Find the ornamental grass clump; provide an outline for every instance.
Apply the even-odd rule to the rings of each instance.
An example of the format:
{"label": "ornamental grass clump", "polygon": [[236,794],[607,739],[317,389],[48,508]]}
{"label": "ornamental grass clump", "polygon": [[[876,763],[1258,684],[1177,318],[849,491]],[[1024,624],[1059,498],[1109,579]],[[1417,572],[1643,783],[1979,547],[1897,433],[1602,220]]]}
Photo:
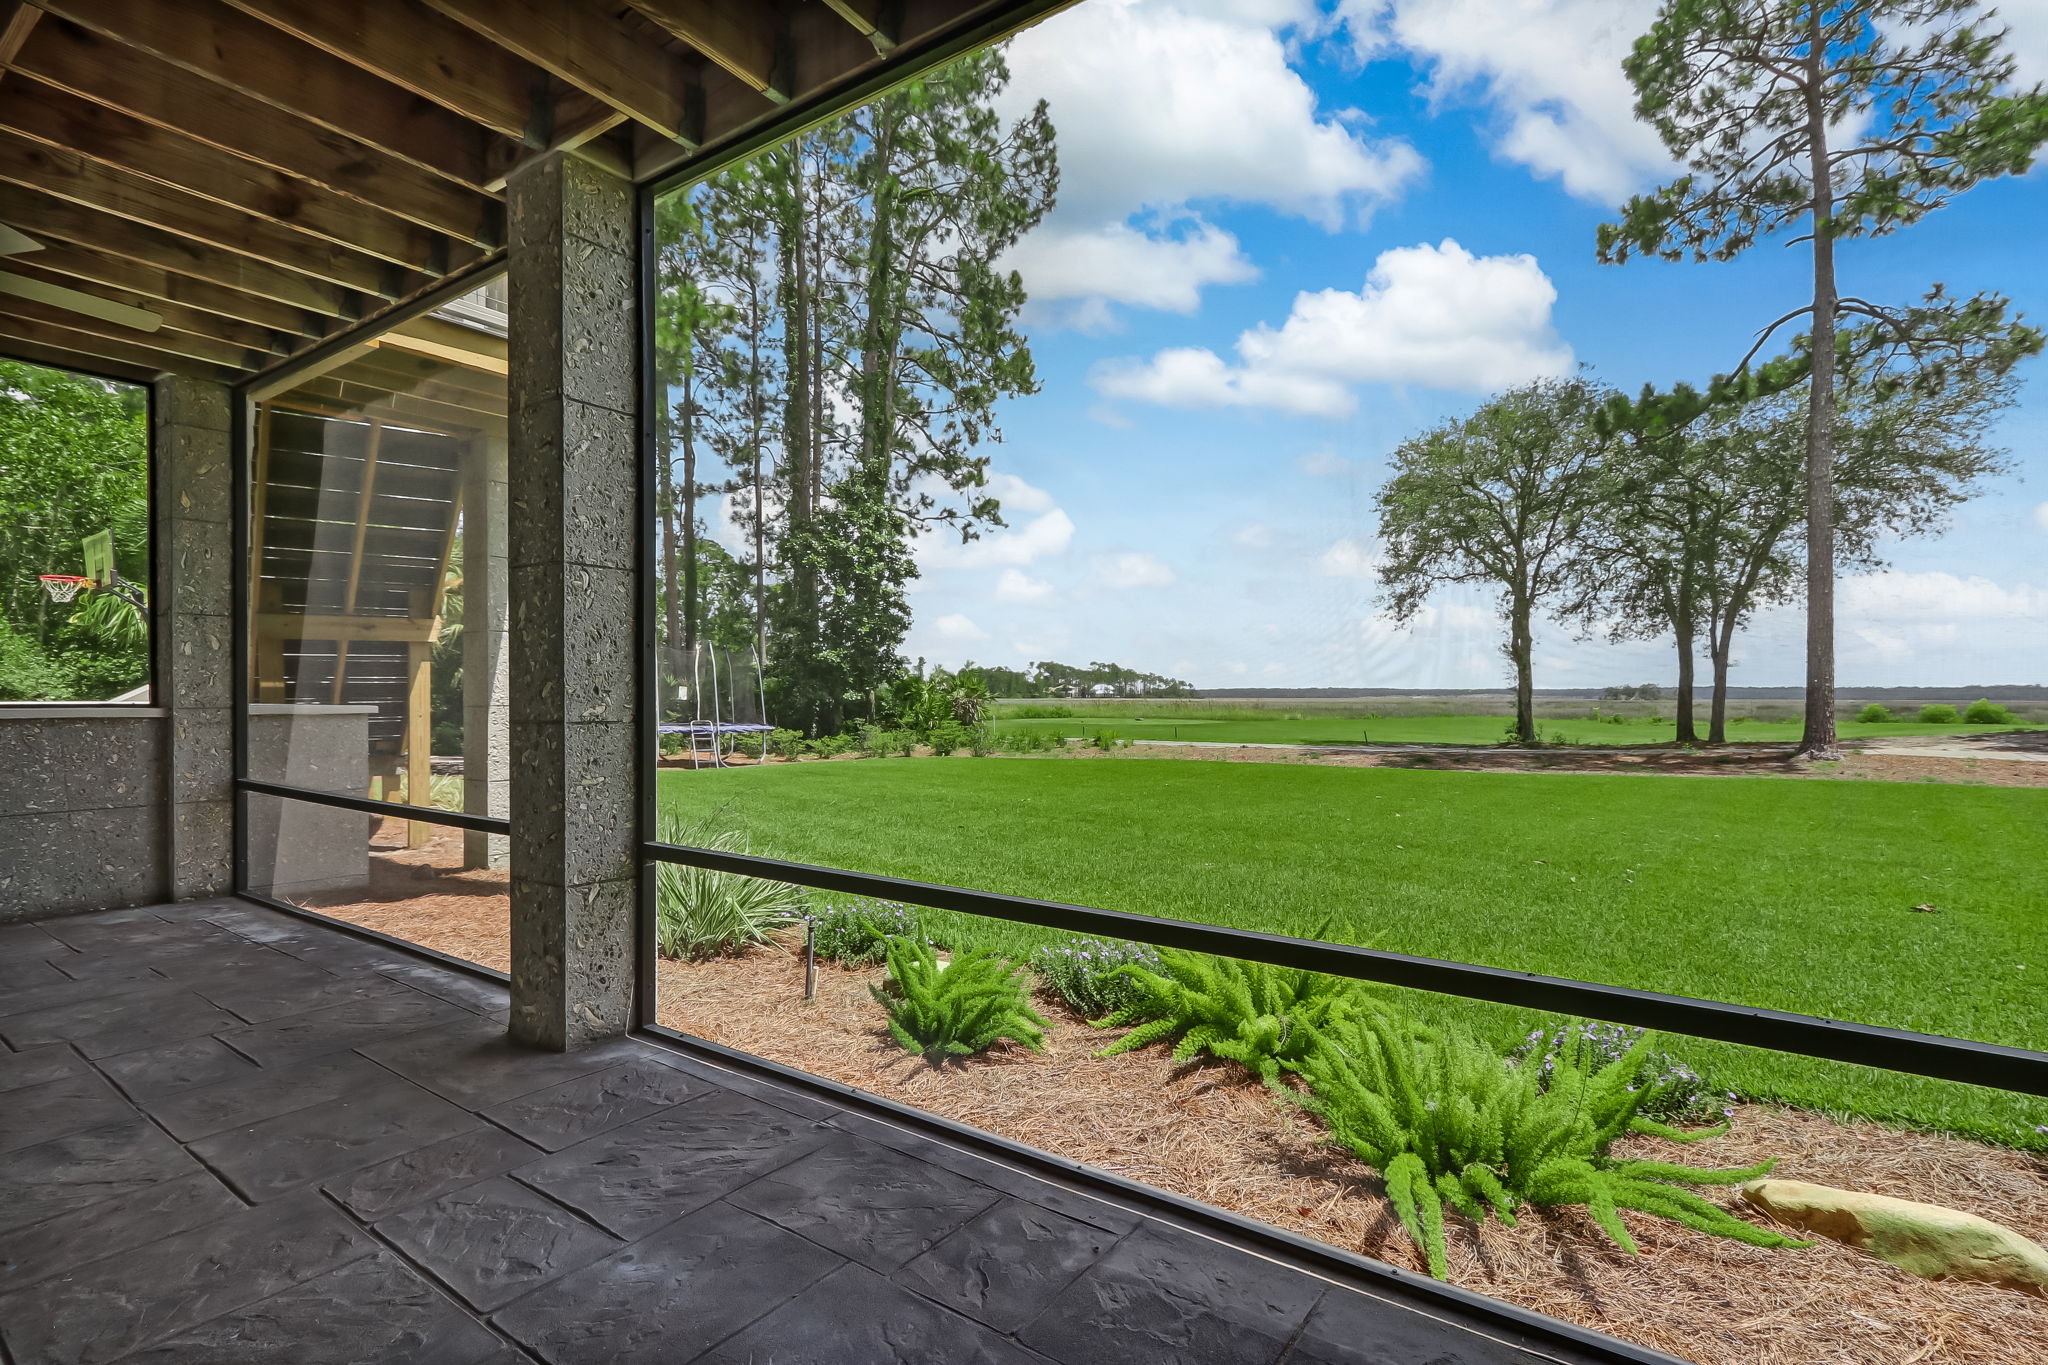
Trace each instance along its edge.
{"label": "ornamental grass clump", "polygon": [[1271,1083],[1295,1062],[1313,1030],[1372,1008],[1372,996],[1355,982],[1308,971],[1169,949],[1160,951],[1158,967],[1126,966],[1118,970],[1133,984],[1134,1000],[1092,1025],[1099,1028],[1136,1024],[1132,1031],[1096,1055],[1105,1057],[1127,1052],[1164,1038],[1177,1039],[1172,1058],[1184,1062],[1204,1053],[1245,1066]]}
{"label": "ornamental grass clump", "polygon": [[1026,969],[991,953],[961,952],[949,964],[941,963],[931,945],[919,939],[905,937],[892,940],[887,951],[888,977],[883,987],[869,986],[870,993],[888,1014],[888,1033],[900,1046],[936,1066],[950,1059],[976,1055],[1005,1038],[1037,1052],[1043,1052],[1043,1031],[1050,1023],[1031,1008],[1025,983]]}
{"label": "ornamental grass clump", "polygon": [[1118,943],[1091,938],[1074,937],[1057,944],[1042,945],[1030,952],[1029,964],[1055,993],[1084,1018],[1093,1018],[1128,1008],[1140,1000],[1140,987],[1122,968],[1132,965],[1156,973],[1163,969],[1158,952],[1135,942]]}
{"label": "ornamental grass clump", "polygon": [[1682,1185],[1733,1185],[1768,1173],[1776,1159],[1745,1169],[1706,1169],[1609,1155],[1613,1142],[1633,1132],[1686,1143],[1725,1133],[1727,1123],[1689,1134],[1642,1116],[1667,1084],[1648,1077],[1640,1038],[1622,1057],[1594,1068],[1574,1052],[1560,1052],[1546,1082],[1537,1067],[1515,1065],[1457,1031],[1420,1032],[1381,1012],[1359,1012],[1316,1031],[1294,1066],[1308,1093],[1275,1084],[1280,1094],[1325,1120],[1334,1141],[1380,1172],[1399,1220],[1438,1279],[1446,1277],[1444,1206],[1480,1222],[1491,1212],[1512,1227],[1521,1208],[1581,1205],[1616,1244],[1632,1254],[1640,1250],[1618,1214],[1628,1208],[1675,1221],[1687,1227],[1764,1248],[1808,1245],[1739,1219]]}
{"label": "ornamental grass clump", "polygon": [[[662,957],[697,960],[769,943],[773,932],[800,919],[807,905],[805,891],[791,884],[663,861],[657,864],[657,949]],[[739,853],[751,851],[738,831],[685,820],[668,811],[660,814],[657,829],[662,842]]]}
{"label": "ornamental grass clump", "polygon": [[922,940],[925,936],[919,914],[908,905],[866,898],[858,898],[833,904],[801,917],[807,927],[816,957],[848,966],[870,965],[882,961],[892,940],[906,938]]}

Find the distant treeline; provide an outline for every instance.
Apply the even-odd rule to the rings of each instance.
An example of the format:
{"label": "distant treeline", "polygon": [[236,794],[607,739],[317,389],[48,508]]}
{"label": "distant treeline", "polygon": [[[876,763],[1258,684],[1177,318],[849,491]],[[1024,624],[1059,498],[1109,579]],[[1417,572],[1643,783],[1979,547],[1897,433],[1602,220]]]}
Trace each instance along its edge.
{"label": "distant treeline", "polygon": [[[1505,695],[1507,688],[1200,688],[1187,694],[1197,698],[1345,699],[1379,697],[1445,697]],[[1984,698],[1996,701],[2048,701],[2048,685],[2032,684],[1986,685],[1972,684],[1959,686],[1837,687],[1836,694],[1841,698],[1865,700]],[[1729,697],[1756,700],[1804,700],[1803,687],[1729,687]],[[1537,698],[1602,700],[1604,687],[1534,689]]]}

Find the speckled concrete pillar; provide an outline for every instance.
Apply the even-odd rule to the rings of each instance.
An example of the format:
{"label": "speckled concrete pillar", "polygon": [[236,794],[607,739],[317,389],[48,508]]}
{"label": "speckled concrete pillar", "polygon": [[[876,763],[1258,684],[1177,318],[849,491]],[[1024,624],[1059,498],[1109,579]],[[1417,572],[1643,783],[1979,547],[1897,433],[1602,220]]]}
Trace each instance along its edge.
{"label": "speckled concrete pillar", "polygon": [[510,330],[509,573],[511,592],[512,1036],[558,1050],[624,1031],[630,1024],[634,942],[637,748],[633,725],[637,541],[635,269],[632,194],[628,183],[567,153],[554,153],[520,168],[508,182]]}
{"label": "speckled concrete pillar", "polygon": [[[507,446],[497,438],[478,438],[465,454],[463,585],[463,810],[504,818],[510,815],[509,653],[508,644]],[[499,835],[467,830],[464,834],[464,867],[505,869],[510,865],[508,841]]]}
{"label": "speckled concrete pillar", "polygon": [[232,794],[231,467],[230,392],[223,384],[167,375],[156,382],[153,400],[153,452],[157,465],[156,602],[159,693],[169,713],[169,891],[176,900],[221,895],[232,890]]}

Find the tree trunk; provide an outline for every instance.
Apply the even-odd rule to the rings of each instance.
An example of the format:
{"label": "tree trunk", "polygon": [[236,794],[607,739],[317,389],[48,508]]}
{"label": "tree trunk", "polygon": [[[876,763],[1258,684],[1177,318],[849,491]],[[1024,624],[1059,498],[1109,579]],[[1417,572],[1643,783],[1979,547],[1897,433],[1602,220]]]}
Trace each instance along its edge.
{"label": "tree trunk", "polygon": [[1724,624],[1717,624],[1709,644],[1712,673],[1710,715],[1708,741],[1713,744],[1726,744],[1727,698],[1734,629],[1737,613],[1731,609]]}
{"label": "tree trunk", "polygon": [[1812,197],[1813,328],[1806,471],[1807,633],[1804,732],[1797,752],[1810,759],[1835,759],[1835,565],[1833,443],[1835,416],[1835,342],[1838,305],[1831,220],[1833,205],[1827,139],[1827,116],[1818,68],[1823,48],[1821,7],[1813,6],[1808,19],[1813,52],[1806,94]]}
{"label": "tree trunk", "polygon": [[1515,720],[1518,739],[1522,744],[1533,744],[1538,740],[1533,709],[1533,669],[1532,606],[1526,599],[1518,597],[1512,607],[1510,652],[1515,672]]}
{"label": "tree trunk", "polygon": [[1675,742],[1686,745],[1698,742],[1693,713],[1695,684],[1694,646],[1697,634],[1692,578],[1689,568],[1681,573],[1672,616],[1677,649],[1676,726]]}
{"label": "tree trunk", "polygon": [[686,654],[697,644],[699,630],[699,602],[696,500],[699,492],[696,474],[696,414],[693,360],[685,369],[683,380],[682,426],[683,474],[679,497],[681,506],[682,606],[681,647]]}

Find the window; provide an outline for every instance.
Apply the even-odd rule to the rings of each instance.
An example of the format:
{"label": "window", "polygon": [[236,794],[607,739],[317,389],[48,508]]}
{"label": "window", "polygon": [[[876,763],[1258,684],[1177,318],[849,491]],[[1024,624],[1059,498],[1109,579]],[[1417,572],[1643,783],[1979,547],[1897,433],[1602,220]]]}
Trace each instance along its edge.
{"label": "window", "polygon": [[[509,793],[506,525],[506,311],[502,295],[487,285],[441,309],[363,339],[329,362],[256,394],[250,421],[246,779],[292,789],[300,799],[252,798],[245,835],[251,888],[491,965],[501,964],[505,919],[507,848],[502,829]],[[444,944],[449,895],[486,908],[492,933]],[[322,796],[416,807],[420,811],[376,818],[365,840],[362,814],[319,804]],[[462,828],[433,819],[437,810],[483,818]]]}
{"label": "window", "polygon": [[150,534],[148,390],[140,386],[22,362],[0,360],[0,591],[0,702],[148,702],[150,687]]}
{"label": "window", "polygon": [[[1792,1253],[1740,1184],[1775,1156],[1782,1176],[1955,1206],[2038,1236],[2043,1099],[2040,732],[2048,720],[2039,542],[2040,363],[1992,302],[1967,315],[1998,343],[1924,372],[1868,334],[1852,339],[1837,394],[1839,687],[1841,760],[1798,763],[1806,635],[1806,378],[1796,355],[1763,387],[1715,386],[1806,280],[1762,261],[1603,264],[1595,235],[1663,162],[1591,180],[1441,89],[1444,35],[1395,19],[1361,51],[1340,26],[1167,1],[1086,4],[655,202],[658,425],[650,511],[655,763],[656,1020],[1510,1301],[1702,1359],[1937,1350],[1946,1311],[1920,1283],[1836,1246]],[[1635,1190],[1619,1224],[1592,1198],[1507,1228],[1442,1161],[1619,1058],[1597,1093],[1693,1132],[1623,1127],[1578,1154],[1720,1169],[1684,1195]],[[1961,198],[1938,219],[1842,248],[1863,289],[1964,278],[2040,318],[2048,287],[2028,229],[2048,203],[2037,177]],[[1408,1135],[1465,1130],[1399,1168],[1357,1080],[1282,1053],[1319,1036],[1406,1059],[1390,1089]],[[944,981],[970,979],[1003,1037],[945,1038]],[[1581,73],[1626,124],[1625,24]],[[1455,1191],[1444,1247],[1397,1191]],[[1997,1342],[2011,1295],[1971,1299],[1972,1339]],[[1308,1087],[1355,1120],[1348,1145],[1328,1115],[1281,1103]],[[1012,965],[1009,988],[958,966],[983,952]],[[1314,1001],[1390,1025],[1376,1043]],[[1630,1257],[1601,1232],[1622,1225],[1653,1255]],[[1231,959],[1325,969],[1307,982]],[[1477,1160],[1503,1181],[1530,1175],[1496,1153]],[[1688,392],[1714,401],[1673,429]]]}

